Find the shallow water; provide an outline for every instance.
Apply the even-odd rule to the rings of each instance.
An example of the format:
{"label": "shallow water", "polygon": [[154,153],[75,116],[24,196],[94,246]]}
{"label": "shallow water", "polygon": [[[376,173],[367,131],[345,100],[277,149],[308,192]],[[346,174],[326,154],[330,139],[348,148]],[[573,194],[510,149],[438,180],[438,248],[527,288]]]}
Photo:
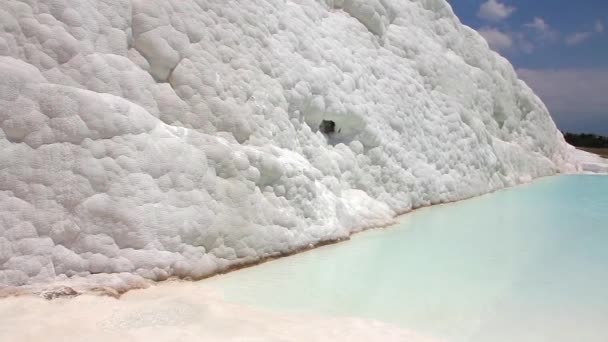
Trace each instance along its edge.
{"label": "shallow water", "polygon": [[423,209],[402,217],[398,226],[358,234],[349,242],[325,247],[199,282],[165,282],[147,289],[128,292],[119,299],[86,295],[71,299],[44,300],[35,296],[0,299],[0,341],[85,341],[89,342],[178,341],[350,341],[416,342],[463,341],[606,342],[608,338],[608,250],[608,177],[565,176],[543,179],[532,184],[453,204]]}
{"label": "shallow water", "polygon": [[226,301],[283,312],[376,319],[450,341],[584,341],[608,341],[608,176],[562,176],[542,179],[531,184],[453,204],[423,209],[404,216],[395,227],[361,233],[346,243],[329,246],[200,282],[199,286],[221,290]]}

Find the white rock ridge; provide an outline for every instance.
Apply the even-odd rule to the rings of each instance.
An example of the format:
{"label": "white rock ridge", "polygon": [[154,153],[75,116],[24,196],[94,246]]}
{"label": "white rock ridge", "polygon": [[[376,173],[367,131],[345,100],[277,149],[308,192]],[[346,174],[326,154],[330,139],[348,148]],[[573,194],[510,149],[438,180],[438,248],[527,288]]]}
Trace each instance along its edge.
{"label": "white rock ridge", "polygon": [[[161,280],[171,276],[199,278],[245,263],[323,242],[343,238],[355,231],[389,222],[394,215],[417,207],[467,198],[561,171],[576,171],[582,168],[556,128],[545,106],[520,79],[506,60],[494,53],[475,31],[461,24],[445,0],[267,0],[245,1],[203,0],[2,0],[0,12],[0,286],[29,286],[67,280],[126,289],[141,279]],[[321,122],[333,123],[334,132],[320,132]]]}

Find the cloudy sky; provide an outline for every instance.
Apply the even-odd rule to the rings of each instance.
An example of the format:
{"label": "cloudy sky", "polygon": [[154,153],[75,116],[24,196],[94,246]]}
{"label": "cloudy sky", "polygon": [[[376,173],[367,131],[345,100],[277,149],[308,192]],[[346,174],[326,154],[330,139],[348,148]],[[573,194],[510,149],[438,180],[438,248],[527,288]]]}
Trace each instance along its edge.
{"label": "cloudy sky", "polygon": [[448,0],[463,23],[476,29],[482,34],[493,48],[511,61],[517,70],[520,77],[526,81],[546,103],[560,129],[568,131],[583,132],[590,132],[608,135],[608,0]]}

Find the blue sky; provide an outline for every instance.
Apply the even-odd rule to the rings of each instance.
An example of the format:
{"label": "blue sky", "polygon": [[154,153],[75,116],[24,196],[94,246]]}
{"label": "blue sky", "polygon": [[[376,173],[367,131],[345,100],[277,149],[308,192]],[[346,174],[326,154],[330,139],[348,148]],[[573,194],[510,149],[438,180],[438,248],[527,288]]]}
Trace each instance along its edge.
{"label": "blue sky", "polygon": [[566,131],[589,132],[608,135],[608,0],[448,0],[463,23],[479,31],[493,48],[511,61],[517,70],[521,78],[525,80],[547,104],[559,128]]}

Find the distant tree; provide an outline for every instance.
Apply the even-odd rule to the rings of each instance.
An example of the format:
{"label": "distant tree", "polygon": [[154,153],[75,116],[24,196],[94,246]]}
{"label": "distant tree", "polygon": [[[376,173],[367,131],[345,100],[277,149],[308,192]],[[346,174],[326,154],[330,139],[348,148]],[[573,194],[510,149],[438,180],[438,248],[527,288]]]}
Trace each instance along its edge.
{"label": "distant tree", "polygon": [[583,133],[579,134],[566,132],[564,135],[566,141],[570,144],[577,147],[596,148],[608,148],[608,137],[598,135],[594,134],[589,134]]}

